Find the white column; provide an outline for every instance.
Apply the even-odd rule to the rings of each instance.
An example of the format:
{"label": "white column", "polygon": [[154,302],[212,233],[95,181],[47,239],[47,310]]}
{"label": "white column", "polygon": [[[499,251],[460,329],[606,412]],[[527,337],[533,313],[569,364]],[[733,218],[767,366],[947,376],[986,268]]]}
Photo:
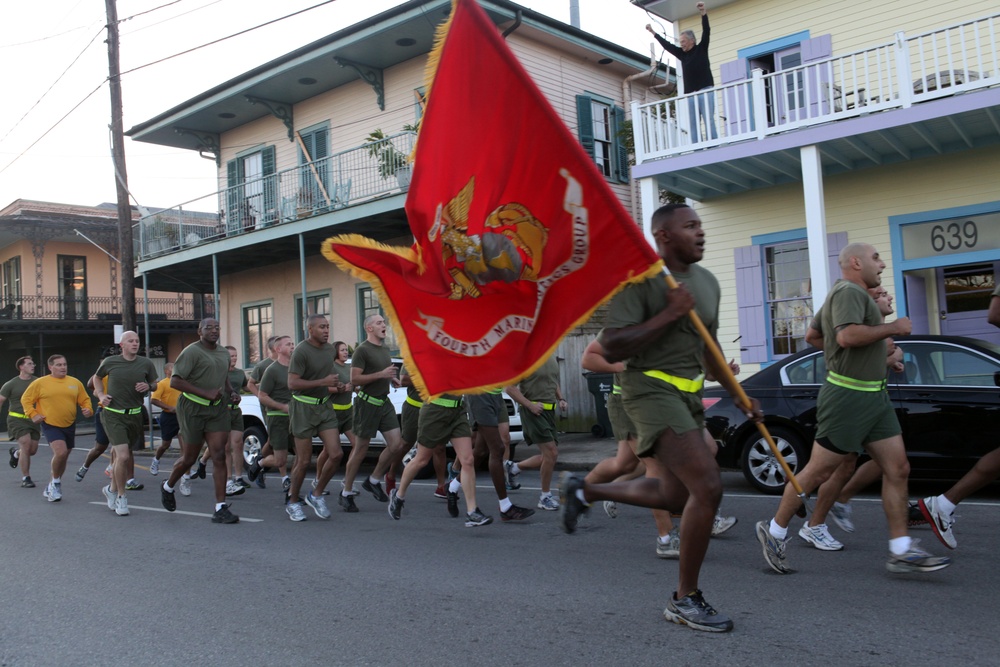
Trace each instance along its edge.
{"label": "white column", "polygon": [[646,239],[655,251],[656,245],[651,233],[650,226],[651,215],[659,208],[659,190],[655,178],[649,177],[639,179],[640,193],[640,202],[641,210],[637,221]]}
{"label": "white column", "polygon": [[817,146],[810,145],[800,148],[803,179],[803,187],[812,290],[813,310],[818,310],[825,300],[830,288],[827,254],[827,240],[823,183],[820,154]]}

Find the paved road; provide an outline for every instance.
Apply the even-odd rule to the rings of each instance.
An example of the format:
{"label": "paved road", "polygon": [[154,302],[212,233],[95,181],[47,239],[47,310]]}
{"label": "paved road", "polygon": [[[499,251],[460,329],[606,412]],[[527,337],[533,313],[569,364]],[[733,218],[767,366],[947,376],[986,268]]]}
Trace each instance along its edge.
{"label": "paved road", "polygon": [[[130,495],[132,515],[121,519],[106,509],[100,489],[105,479],[97,465],[84,482],[64,481],[64,501],[50,505],[37,490],[19,489],[14,470],[0,476],[2,595],[7,607],[0,617],[0,665],[211,664],[440,665],[792,665],[995,664],[1000,645],[995,629],[1000,588],[994,561],[1000,542],[996,528],[1000,504],[990,497],[961,505],[954,567],[930,576],[889,576],[884,569],[886,545],[881,507],[871,498],[856,502],[857,533],[841,537],[849,546],[841,553],[818,552],[796,539],[788,553],[797,574],[780,576],[767,569],[753,535],[753,521],[770,516],[777,500],[750,492],[739,473],[725,473],[725,512],[740,517],[740,524],[712,544],[701,582],[708,601],[735,618],[736,630],[724,636],[699,633],[665,622],[660,613],[676,579],[676,563],[655,558],[652,525],[646,511],[628,507],[613,521],[597,507],[572,537],[561,533],[556,513],[540,513],[523,525],[496,524],[471,530],[446,514],[444,502],[432,497],[433,483],[420,481],[411,491],[402,521],[391,521],[382,504],[361,496],[359,515],[335,512],[331,520],[293,524],[283,514],[281,489],[252,490],[234,501],[241,525],[212,525],[210,480],[195,482],[192,497],[178,497],[178,513],[164,513],[153,485]],[[525,472],[516,499],[526,505],[536,499],[537,477]],[[496,516],[495,496],[481,483],[481,506]],[[34,477],[41,482],[48,452],[42,446]],[[914,532],[938,552],[942,550],[928,530]],[[71,471],[83,459],[80,451],[70,456]]]}

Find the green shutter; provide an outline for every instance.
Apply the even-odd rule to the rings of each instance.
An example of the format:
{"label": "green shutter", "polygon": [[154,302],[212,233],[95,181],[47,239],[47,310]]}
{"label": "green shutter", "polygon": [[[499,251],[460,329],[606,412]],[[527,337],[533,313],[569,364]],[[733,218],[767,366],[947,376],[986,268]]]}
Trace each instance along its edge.
{"label": "green shutter", "polygon": [[614,173],[620,183],[629,183],[629,178],[630,168],[627,149],[621,133],[624,126],[625,116],[624,109],[616,106],[612,108],[612,124],[613,150],[615,162]]}
{"label": "green shutter", "polygon": [[576,98],[578,117],[578,130],[581,143],[585,151],[593,158],[594,154],[594,138],[593,133],[592,98],[586,95],[578,95]]}
{"label": "green shutter", "polygon": [[274,145],[267,146],[261,151],[262,159],[262,173],[264,180],[263,185],[264,209],[263,214],[268,225],[278,220],[277,210],[278,188],[276,170],[276,153]]}
{"label": "green shutter", "polygon": [[242,160],[236,159],[227,162],[227,188],[225,219],[227,230],[233,234],[240,229],[240,222],[242,218],[240,209],[243,201],[242,186],[243,175],[242,170]]}

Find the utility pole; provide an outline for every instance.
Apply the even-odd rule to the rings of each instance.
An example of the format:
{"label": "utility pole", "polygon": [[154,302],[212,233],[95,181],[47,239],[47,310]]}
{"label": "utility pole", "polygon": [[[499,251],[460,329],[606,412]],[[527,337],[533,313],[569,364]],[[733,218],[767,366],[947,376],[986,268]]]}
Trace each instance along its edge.
{"label": "utility pole", "polygon": [[132,215],[128,197],[126,164],[125,160],[119,54],[119,38],[116,0],[105,0],[107,17],[109,74],[111,105],[111,122],[112,148],[117,196],[119,256],[121,261],[121,292],[122,322],[125,331],[136,331],[133,237],[132,232]]}

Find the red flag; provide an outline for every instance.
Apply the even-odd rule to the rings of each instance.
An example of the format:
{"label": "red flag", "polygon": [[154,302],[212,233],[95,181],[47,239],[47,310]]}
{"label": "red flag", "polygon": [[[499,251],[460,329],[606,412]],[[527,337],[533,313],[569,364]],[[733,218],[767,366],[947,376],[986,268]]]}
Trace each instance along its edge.
{"label": "red flag", "polygon": [[429,58],[428,102],[419,133],[406,211],[415,242],[411,248],[392,248],[359,235],[334,236],[323,243],[324,256],[374,287],[397,335],[412,379],[424,395],[471,393],[518,381],[544,362],[569,330],[587,321],[597,307],[626,284],[660,273],[661,263],[594,164],[516,59],[483,10],[472,0],[456,0],[449,23],[439,28],[438,45]]}

